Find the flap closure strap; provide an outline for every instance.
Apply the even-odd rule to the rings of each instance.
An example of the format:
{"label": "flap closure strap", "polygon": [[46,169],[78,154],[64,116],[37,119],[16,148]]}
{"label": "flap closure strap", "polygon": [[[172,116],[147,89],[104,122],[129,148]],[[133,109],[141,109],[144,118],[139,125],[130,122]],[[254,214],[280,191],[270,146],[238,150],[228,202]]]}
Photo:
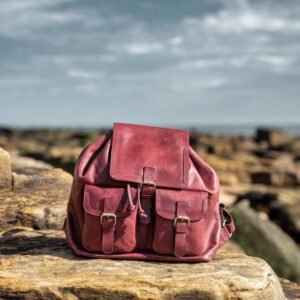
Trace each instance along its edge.
{"label": "flap closure strap", "polygon": [[116,223],[115,204],[115,198],[109,197],[104,199],[104,211],[102,215],[101,213],[100,220],[100,224],[102,227],[102,249],[103,253],[107,254],[111,254],[113,252],[114,236],[114,232]]}
{"label": "flap closure strap", "polygon": [[143,224],[149,224],[151,220],[151,217],[153,204],[152,204],[156,187],[156,185],[154,181],[155,179],[155,168],[151,167],[144,167],[143,170],[143,180],[140,185],[140,199],[139,197],[140,205],[139,210],[140,222]]}
{"label": "flap closure strap", "polygon": [[186,201],[177,201],[176,204],[176,218],[174,219],[175,235],[175,240],[174,255],[177,257],[182,257],[185,255],[186,235],[190,222],[190,218],[187,216],[188,212],[188,202]]}

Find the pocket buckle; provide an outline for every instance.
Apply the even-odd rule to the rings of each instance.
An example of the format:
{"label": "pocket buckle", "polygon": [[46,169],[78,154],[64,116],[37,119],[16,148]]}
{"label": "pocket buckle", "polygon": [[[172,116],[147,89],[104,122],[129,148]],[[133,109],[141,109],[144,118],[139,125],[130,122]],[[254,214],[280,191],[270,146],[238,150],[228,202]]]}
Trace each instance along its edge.
{"label": "pocket buckle", "polygon": [[176,218],[174,220],[174,227],[176,226],[177,222],[186,222],[189,227],[190,223],[190,218],[187,216],[176,216]]}
{"label": "pocket buckle", "polygon": [[114,225],[116,225],[116,215],[113,213],[106,213],[104,212],[100,217],[100,224],[103,225],[103,219],[105,218],[109,218],[107,219],[112,218],[114,221]]}

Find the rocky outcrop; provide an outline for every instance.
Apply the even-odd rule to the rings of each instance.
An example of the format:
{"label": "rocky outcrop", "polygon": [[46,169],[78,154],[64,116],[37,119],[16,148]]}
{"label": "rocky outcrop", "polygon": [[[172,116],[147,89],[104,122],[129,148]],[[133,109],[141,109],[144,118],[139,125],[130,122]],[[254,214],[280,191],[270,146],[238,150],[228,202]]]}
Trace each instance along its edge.
{"label": "rocky outcrop", "polygon": [[266,262],[261,259],[231,252],[220,251],[215,259],[208,263],[184,264],[177,264],[150,262],[83,259],[74,256],[67,246],[63,233],[59,231],[33,231],[32,229],[16,228],[3,233],[0,237],[0,298],[45,299],[248,299],[269,299],[276,300],[285,298],[278,278]]}
{"label": "rocky outcrop", "polygon": [[232,211],[236,226],[236,231],[233,236],[234,240],[239,244],[248,255],[254,255],[265,259],[272,267],[279,276],[295,281],[300,281],[300,252],[296,243],[276,225],[268,220],[269,219],[262,218],[250,207],[248,201],[244,200],[234,206]]}
{"label": "rocky outcrop", "polygon": [[299,179],[298,172],[288,172],[282,171],[278,172],[273,171],[269,170],[271,171],[264,171],[254,172],[251,174],[252,182],[256,184],[261,184],[277,186],[281,187],[289,186],[293,187],[299,185]]}
{"label": "rocky outcrop", "polygon": [[300,299],[300,286],[297,284],[286,279],[280,278],[280,282],[282,286],[284,292],[287,300],[293,300]]}
{"label": "rocky outcrop", "polygon": [[33,167],[33,161],[30,162],[31,167],[21,167],[11,170],[10,165],[10,156],[0,148],[0,175],[2,179],[1,182],[4,183],[0,189],[0,197],[1,201],[0,210],[0,230],[16,225],[25,225],[37,229],[61,229],[66,213],[66,207],[72,180],[72,176],[61,169],[57,169],[44,166],[40,168],[38,163]]}
{"label": "rocky outcrop", "polygon": [[27,156],[39,161],[43,161],[48,163],[55,167],[62,168],[72,174],[76,160],[82,148],[94,139],[98,137],[101,133],[99,130],[91,131],[56,130],[37,129],[37,130],[32,129],[24,130],[18,129],[0,128],[0,147],[4,148],[11,153],[14,152],[21,156]]}
{"label": "rocky outcrop", "polygon": [[251,207],[260,212],[267,214],[268,218],[273,222],[279,226],[297,242],[295,243],[300,243],[300,222],[299,218],[300,210],[300,202],[299,204],[300,191],[293,193],[285,191],[278,192],[277,193],[275,189],[268,191],[251,190],[245,193],[240,194],[237,198],[237,203],[245,199],[249,201]]}
{"label": "rocky outcrop", "polygon": [[12,188],[12,182],[11,163],[10,157],[9,155],[4,149],[0,148],[0,190],[11,190]]}
{"label": "rocky outcrop", "polygon": [[268,145],[270,149],[280,149],[290,143],[291,139],[291,137],[290,136],[279,129],[265,128],[258,128],[256,132],[256,141],[260,143],[261,142],[266,142]]}

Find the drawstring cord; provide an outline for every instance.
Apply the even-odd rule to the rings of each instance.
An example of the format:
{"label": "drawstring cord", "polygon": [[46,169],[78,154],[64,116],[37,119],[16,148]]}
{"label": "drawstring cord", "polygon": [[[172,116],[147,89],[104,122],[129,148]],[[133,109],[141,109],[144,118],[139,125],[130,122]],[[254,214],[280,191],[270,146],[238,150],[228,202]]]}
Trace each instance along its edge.
{"label": "drawstring cord", "polygon": [[[147,215],[141,206],[141,202],[140,195],[141,190],[140,185],[138,185],[137,192],[138,196],[137,197],[138,212],[139,216],[143,218],[147,218]],[[129,208],[131,212],[134,211],[135,207],[135,205],[133,203],[132,197],[130,189],[131,188],[129,183],[127,183],[127,190],[128,198],[130,206]]]}
{"label": "drawstring cord", "polygon": [[140,185],[138,185],[138,191],[137,189],[138,195],[138,213],[141,218],[147,218],[147,215],[141,206],[140,191],[141,193],[140,189]]}
{"label": "drawstring cord", "polygon": [[134,211],[135,207],[133,203],[132,197],[130,189],[130,185],[131,184],[127,183],[127,191],[129,203],[130,204],[130,208],[129,208],[131,212]]}

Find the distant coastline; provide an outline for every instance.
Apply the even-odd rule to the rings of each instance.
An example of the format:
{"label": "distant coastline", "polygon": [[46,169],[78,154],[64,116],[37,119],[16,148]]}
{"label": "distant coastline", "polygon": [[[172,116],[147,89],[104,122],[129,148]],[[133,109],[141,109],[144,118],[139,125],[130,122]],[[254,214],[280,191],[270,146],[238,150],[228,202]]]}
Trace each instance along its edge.
{"label": "distant coastline", "polygon": [[[254,125],[236,124],[229,125],[224,123],[224,125],[220,124],[212,125],[214,124],[199,124],[195,125],[179,124],[147,124],[145,125],[156,126],[186,129],[197,132],[206,134],[227,135],[237,135],[250,136],[254,135],[257,128],[265,128],[272,129],[281,130],[291,135],[296,136],[300,136],[300,124],[283,125],[261,124]],[[110,129],[112,125],[110,126],[76,126],[78,125],[70,126],[16,126],[12,126],[4,124],[0,124],[0,132],[18,130],[25,131],[29,130],[37,131],[41,130],[52,131],[60,130],[65,131],[105,131]]]}

